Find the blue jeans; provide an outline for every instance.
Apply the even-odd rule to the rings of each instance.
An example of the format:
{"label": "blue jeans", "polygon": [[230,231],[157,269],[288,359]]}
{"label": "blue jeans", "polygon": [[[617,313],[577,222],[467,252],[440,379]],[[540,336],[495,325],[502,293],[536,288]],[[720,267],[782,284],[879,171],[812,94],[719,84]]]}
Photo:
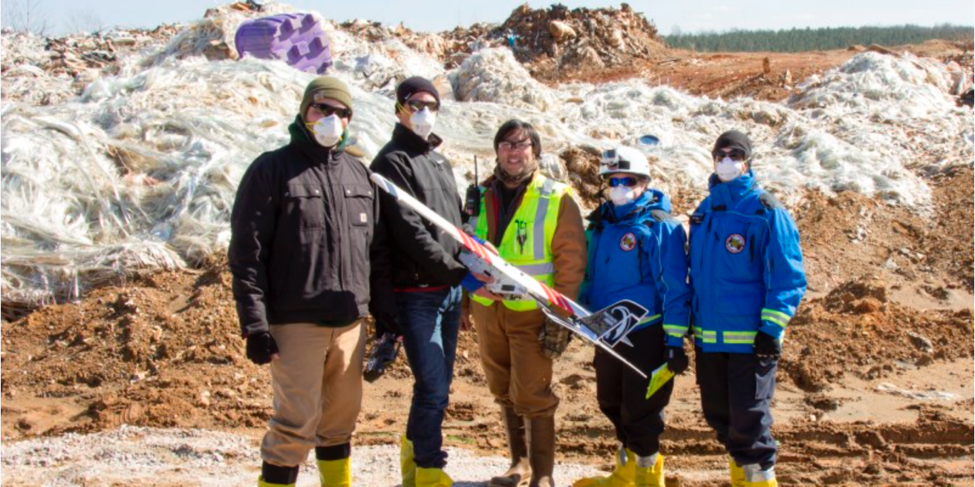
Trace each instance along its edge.
{"label": "blue jeans", "polygon": [[406,435],[413,444],[416,465],[422,468],[443,468],[446,464],[447,453],[442,450],[442,424],[448,404],[449,389],[452,381],[459,326],[461,294],[460,286],[428,292],[397,292],[398,322],[404,337],[404,346],[409,364],[415,379]]}

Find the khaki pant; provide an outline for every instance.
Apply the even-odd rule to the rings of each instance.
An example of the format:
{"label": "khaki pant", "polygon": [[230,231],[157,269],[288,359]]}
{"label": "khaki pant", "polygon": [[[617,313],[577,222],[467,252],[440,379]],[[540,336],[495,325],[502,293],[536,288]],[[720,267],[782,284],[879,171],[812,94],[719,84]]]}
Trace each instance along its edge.
{"label": "khaki pant", "polygon": [[546,319],[540,310],[521,312],[512,311],[499,302],[487,307],[471,301],[470,310],[478,336],[479,348],[490,392],[495,396],[496,402],[505,407],[512,407],[519,416],[534,418],[554,416],[559,400],[551,388],[553,373],[553,361],[544,355],[538,337]]}
{"label": "khaki pant", "polygon": [[264,461],[279,466],[296,466],[306,461],[310,449],[349,443],[361,408],[363,359],[365,342],[365,327],[362,319],[339,329],[309,323],[301,323],[271,326],[270,331],[279,348],[281,358],[272,362],[270,368],[273,390],[273,405],[274,411],[269,430],[262,439],[261,456]]}

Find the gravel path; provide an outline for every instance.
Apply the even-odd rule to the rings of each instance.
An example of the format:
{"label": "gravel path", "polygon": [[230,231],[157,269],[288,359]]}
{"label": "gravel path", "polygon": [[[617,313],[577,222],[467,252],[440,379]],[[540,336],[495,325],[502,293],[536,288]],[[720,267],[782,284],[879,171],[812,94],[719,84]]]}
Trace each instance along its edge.
{"label": "gravel path", "polygon": [[[70,434],[60,437],[5,442],[2,447],[2,485],[21,486],[97,486],[120,485],[159,486],[191,485],[208,486],[255,486],[260,464],[257,439],[246,436],[202,430],[162,429],[124,426],[118,430],[88,435]],[[352,461],[354,484],[364,486],[383,486],[398,485],[398,447],[389,446],[367,446],[354,448]],[[454,479],[458,487],[486,486],[486,480],[507,468],[507,460],[499,457],[481,457],[462,449],[448,448],[450,463],[446,470]],[[563,463],[556,466],[556,477],[562,484],[597,472],[593,467]],[[318,486],[317,469],[310,459],[302,467],[297,486]]]}

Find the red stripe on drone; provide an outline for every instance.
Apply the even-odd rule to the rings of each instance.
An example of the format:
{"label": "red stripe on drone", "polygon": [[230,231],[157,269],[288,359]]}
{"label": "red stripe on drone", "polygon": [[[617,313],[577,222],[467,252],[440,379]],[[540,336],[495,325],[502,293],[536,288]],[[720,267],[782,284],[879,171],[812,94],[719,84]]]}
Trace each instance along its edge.
{"label": "red stripe on drone", "polygon": [[465,246],[479,257],[490,262],[485,249],[462,230],[458,229],[459,234],[460,234]]}
{"label": "red stripe on drone", "polygon": [[567,298],[563,295],[559,293],[558,296],[561,302],[561,304],[562,308],[571,313],[573,313],[573,311],[569,302]]}
{"label": "red stripe on drone", "polygon": [[542,287],[548,297],[550,303],[561,308],[571,314],[572,314],[572,310],[567,301],[565,297],[556,291],[544,284],[542,284]]}

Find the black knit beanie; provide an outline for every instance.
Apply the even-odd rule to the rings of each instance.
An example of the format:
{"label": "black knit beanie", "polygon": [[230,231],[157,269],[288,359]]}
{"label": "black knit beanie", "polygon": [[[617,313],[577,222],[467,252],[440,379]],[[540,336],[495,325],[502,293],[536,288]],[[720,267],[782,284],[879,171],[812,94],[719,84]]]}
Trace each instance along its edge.
{"label": "black knit beanie", "polygon": [[751,158],[752,150],[752,146],[748,136],[741,132],[736,130],[732,130],[724,133],[719,136],[715,143],[712,153],[715,153],[722,149],[728,148],[742,150],[745,154],[746,160]]}
{"label": "black knit beanie", "polygon": [[400,83],[396,89],[396,100],[399,105],[404,105],[408,99],[414,94],[418,92],[427,92],[433,95],[439,105],[441,101],[439,93],[432,82],[422,77],[416,76],[407,79]]}

